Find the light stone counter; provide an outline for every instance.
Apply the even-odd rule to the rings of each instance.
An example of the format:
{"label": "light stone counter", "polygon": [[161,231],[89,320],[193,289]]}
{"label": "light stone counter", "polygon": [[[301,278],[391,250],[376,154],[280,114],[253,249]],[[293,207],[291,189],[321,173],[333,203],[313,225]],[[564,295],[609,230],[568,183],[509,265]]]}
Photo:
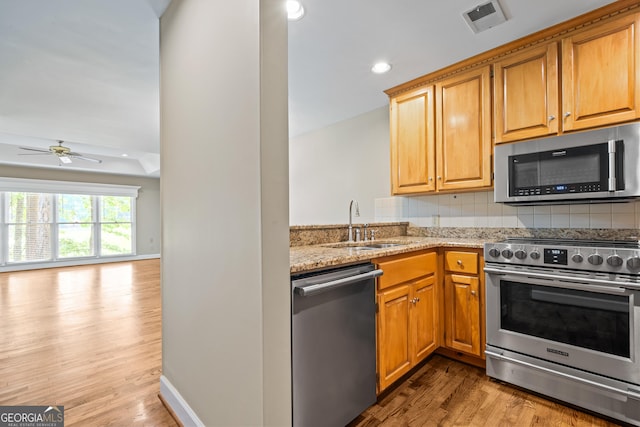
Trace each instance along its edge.
{"label": "light stone counter", "polygon": [[[366,262],[374,258],[411,252],[419,250],[442,247],[449,247],[482,248],[487,239],[432,237],[399,236],[377,240],[372,242],[349,243],[345,242],[303,246],[295,246],[290,248],[290,269],[291,275],[326,268],[352,264],[360,262]],[[401,243],[401,246],[368,250],[356,250],[351,247],[367,243]]]}
{"label": "light stone counter", "polygon": [[374,242],[379,243],[390,242],[403,243],[402,246],[371,250],[355,250],[348,247],[356,245],[345,242],[347,235],[347,225],[292,226],[290,233],[290,272],[293,274],[367,261],[374,258],[425,249],[447,247],[483,248],[484,243],[499,241],[509,237],[614,240],[624,240],[639,241],[640,229],[564,229],[488,228],[442,228],[438,227],[424,228],[410,226],[407,222],[370,224],[371,229],[377,229],[379,238]]}

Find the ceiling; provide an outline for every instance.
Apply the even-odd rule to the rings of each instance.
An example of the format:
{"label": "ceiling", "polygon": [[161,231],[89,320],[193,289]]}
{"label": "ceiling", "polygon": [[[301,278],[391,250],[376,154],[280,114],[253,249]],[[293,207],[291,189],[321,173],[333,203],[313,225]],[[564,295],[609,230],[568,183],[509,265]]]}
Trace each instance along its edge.
{"label": "ceiling", "polygon": [[[171,0],[0,0],[0,163],[146,176],[159,176],[159,126],[158,19]],[[612,2],[608,0],[500,0],[508,21],[496,27],[475,35],[465,24],[462,13],[483,2],[475,0],[302,0],[307,13],[301,20],[289,23],[289,77],[290,135],[296,136],[387,105],[388,100],[383,90]],[[19,147],[44,148],[55,144],[62,139],[73,151],[103,160],[102,165],[79,160],[60,166],[55,156],[44,155],[26,156]],[[379,59],[392,62],[392,71],[384,75],[374,75],[369,70]]]}

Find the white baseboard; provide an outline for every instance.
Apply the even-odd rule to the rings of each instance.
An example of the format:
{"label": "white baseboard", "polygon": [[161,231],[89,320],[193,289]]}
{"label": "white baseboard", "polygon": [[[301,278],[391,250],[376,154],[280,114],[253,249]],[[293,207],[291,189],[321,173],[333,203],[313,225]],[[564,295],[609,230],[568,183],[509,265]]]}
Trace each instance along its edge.
{"label": "white baseboard", "polygon": [[29,270],[48,268],[63,267],[83,265],[98,264],[141,260],[161,258],[160,254],[141,254],[143,255],[119,256],[99,258],[94,258],[74,259],[51,262],[29,263],[8,265],[0,267],[0,272],[7,272]]}
{"label": "white baseboard", "polygon": [[160,393],[165,403],[169,406],[176,416],[185,427],[206,427],[199,418],[165,376],[161,374],[160,381]]}

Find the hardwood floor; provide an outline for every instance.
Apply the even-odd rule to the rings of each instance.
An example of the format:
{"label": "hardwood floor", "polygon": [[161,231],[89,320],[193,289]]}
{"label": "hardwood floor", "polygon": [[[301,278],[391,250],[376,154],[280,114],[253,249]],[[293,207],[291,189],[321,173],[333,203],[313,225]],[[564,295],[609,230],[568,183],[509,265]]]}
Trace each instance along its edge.
{"label": "hardwood floor", "polygon": [[396,426],[571,426],[583,427],[592,426],[614,426],[619,425],[562,405],[513,387],[490,380],[482,369],[460,363],[435,354],[414,374],[406,381],[381,399],[350,424],[349,427]]}
{"label": "hardwood floor", "polygon": [[[161,368],[161,315],[159,260],[129,262],[6,273],[0,273],[0,405],[65,405],[65,426],[173,426],[177,425],[158,397]],[[352,423],[350,427],[391,426],[585,426],[616,426],[605,420],[488,379],[483,370],[435,355],[409,379],[389,393]]]}
{"label": "hardwood floor", "polygon": [[65,426],[173,426],[177,425],[158,397],[161,368],[161,312],[159,259],[7,273],[0,273],[0,405],[65,405]]}

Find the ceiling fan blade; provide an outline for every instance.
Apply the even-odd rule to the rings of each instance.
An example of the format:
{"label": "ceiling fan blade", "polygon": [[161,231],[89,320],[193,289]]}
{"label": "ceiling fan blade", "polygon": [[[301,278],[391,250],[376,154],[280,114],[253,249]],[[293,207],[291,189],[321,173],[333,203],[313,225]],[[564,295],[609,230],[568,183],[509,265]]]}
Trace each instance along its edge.
{"label": "ceiling fan blade", "polygon": [[74,158],[92,162],[97,163],[102,163],[102,160],[86,157],[77,153],[67,153],[66,157]]}
{"label": "ceiling fan blade", "polygon": [[46,155],[50,155],[53,153],[47,152],[39,152],[37,153],[18,153],[18,155],[23,156],[35,156]]}
{"label": "ceiling fan blade", "polygon": [[50,152],[50,150],[46,150],[33,148],[25,147],[18,147],[21,149],[25,150],[34,151],[42,153],[46,153],[49,154]]}

